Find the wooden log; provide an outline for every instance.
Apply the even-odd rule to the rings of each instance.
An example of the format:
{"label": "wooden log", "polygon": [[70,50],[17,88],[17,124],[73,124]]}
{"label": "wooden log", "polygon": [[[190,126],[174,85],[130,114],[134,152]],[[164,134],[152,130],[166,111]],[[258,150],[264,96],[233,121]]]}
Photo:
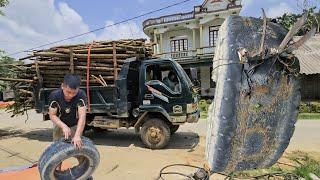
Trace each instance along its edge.
{"label": "wooden log", "polygon": [[34,81],[33,80],[23,79],[9,78],[4,78],[0,77],[0,80],[5,81],[20,82],[30,83],[34,83]]}
{"label": "wooden log", "polygon": [[116,69],[117,65],[117,55],[116,48],[116,44],[117,43],[113,42],[113,60],[114,74],[114,80],[115,82],[118,76],[117,67]]}
{"label": "wooden log", "polygon": [[[93,54],[96,53],[104,53],[104,54],[108,52],[112,53],[113,51],[113,47],[98,47],[100,48],[95,48],[91,49],[91,51]],[[88,50],[84,49],[81,49],[73,51],[78,54],[87,53]],[[124,52],[127,50],[124,48],[120,47],[116,47],[116,50],[120,52]]]}
{"label": "wooden log", "polygon": [[[57,67],[53,66],[39,66],[41,69],[46,70],[53,70],[66,71],[68,74],[69,67],[67,66],[60,66],[58,70]],[[116,68],[114,69],[113,67],[92,67],[94,66],[90,67],[90,70],[106,71],[114,71],[116,69],[117,70],[119,69],[120,71],[120,68]],[[88,68],[85,66],[75,66],[75,70],[85,70]]]}
{"label": "wooden log", "polygon": [[[39,52],[35,53],[36,56],[53,57],[65,58],[69,58],[70,55],[68,54],[57,53],[51,52]],[[111,54],[91,54],[91,58],[94,59],[108,59],[113,58],[113,55]],[[87,55],[85,54],[74,54],[74,57],[77,58],[87,58]],[[129,56],[130,55],[124,54],[117,54],[117,58],[128,58]]]}
{"label": "wooden log", "polygon": [[[42,70],[40,71],[41,75],[45,76],[48,75],[59,75],[63,76],[68,73],[67,71],[63,71],[51,70]],[[111,71],[92,71],[91,74],[96,75],[113,75],[113,72]],[[85,73],[85,71],[84,70],[80,71],[82,70],[75,70],[74,74],[81,75]]]}
{"label": "wooden log", "polygon": [[26,94],[33,95],[33,92],[26,90],[22,89],[18,89],[18,91],[20,91],[22,93]]}
{"label": "wooden log", "polygon": [[[96,63],[97,63],[112,64],[113,66],[113,59],[91,59],[91,62]],[[82,58],[78,58],[77,61],[78,62],[86,62],[87,60]],[[122,62],[122,63],[128,58],[120,58],[122,59],[117,59],[117,62]]]}
{"label": "wooden log", "polygon": [[70,62],[64,61],[38,61],[38,64],[41,66],[69,66],[70,64]]}
{"label": "wooden log", "polygon": [[[91,58],[94,59],[106,59],[113,58],[113,55],[111,54],[91,54]],[[126,54],[117,54],[117,56],[115,57],[120,58],[127,58],[130,56]],[[78,58],[85,58],[88,56],[84,54],[75,54],[74,56]]]}
{"label": "wooden log", "polygon": [[[56,67],[57,70],[61,68],[61,66],[68,67],[71,65],[70,62],[47,62],[43,63],[39,62],[41,68],[42,67],[46,67],[51,66],[49,67],[57,66],[59,67]],[[102,63],[91,63],[91,66],[96,67],[111,67],[112,69],[113,65],[114,64],[106,63],[100,62]],[[75,61],[74,66],[86,66],[86,62],[76,62]],[[117,63],[120,64],[122,64],[122,62]],[[36,66],[34,66],[30,69],[34,69],[32,68]]]}
{"label": "wooden log", "polygon": [[38,52],[34,53],[35,56],[50,57],[54,57],[65,58],[69,58],[69,55],[67,54],[58,53],[50,52]]}
{"label": "wooden log", "polygon": [[74,49],[70,48],[70,71],[73,75],[75,69],[74,62],[74,55],[73,50]]}
{"label": "wooden log", "polygon": [[32,58],[34,57],[34,55],[30,55],[19,59],[19,61],[20,61]]}

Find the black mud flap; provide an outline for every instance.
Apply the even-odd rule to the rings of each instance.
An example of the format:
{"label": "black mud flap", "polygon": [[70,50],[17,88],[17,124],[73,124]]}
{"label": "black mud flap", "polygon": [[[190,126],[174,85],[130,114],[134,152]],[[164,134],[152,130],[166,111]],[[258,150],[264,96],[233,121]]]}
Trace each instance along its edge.
{"label": "black mud flap", "polygon": [[[287,147],[294,131],[298,113],[298,108],[300,101],[300,86],[297,74],[299,71],[299,61],[295,58],[287,59],[277,55],[262,56],[266,59],[253,58],[261,49],[261,42],[264,42],[265,48],[262,53],[271,54],[275,52],[288,32],[278,25],[268,22],[266,28],[263,28],[263,20],[254,18],[246,18],[238,16],[230,16],[221,27],[219,33],[219,39],[213,64],[214,71],[213,78],[217,84],[214,102],[211,106],[209,112],[206,146],[206,157],[210,167],[213,172],[224,172],[229,173],[235,171],[268,167],[274,164],[280,158]],[[248,58],[243,60],[241,56],[247,54]]]}

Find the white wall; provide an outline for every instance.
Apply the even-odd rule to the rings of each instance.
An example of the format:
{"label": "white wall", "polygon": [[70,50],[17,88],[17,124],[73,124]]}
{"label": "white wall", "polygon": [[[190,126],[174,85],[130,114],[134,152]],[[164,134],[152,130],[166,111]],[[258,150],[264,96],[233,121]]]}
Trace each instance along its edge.
{"label": "white wall", "polygon": [[[200,69],[201,88],[201,95],[204,96],[214,96],[214,88],[211,88],[210,87],[210,78],[211,78],[210,73],[210,66],[201,66]],[[208,89],[210,88],[209,94],[205,91]]]}
{"label": "white wall", "polygon": [[224,19],[219,19],[221,18],[208,22],[210,23],[206,23],[203,27],[203,46],[205,47],[209,46],[209,27],[214,26],[221,26],[221,25],[224,21]]}
{"label": "white wall", "polygon": [[165,32],[163,35],[163,52],[166,53],[171,52],[171,49],[170,44],[171,40],[180,39],[188,39],[188,50],[192,50],[192,43],[193,37],[192,30],[188,29],[183,29],[185,30],[177,30]]}

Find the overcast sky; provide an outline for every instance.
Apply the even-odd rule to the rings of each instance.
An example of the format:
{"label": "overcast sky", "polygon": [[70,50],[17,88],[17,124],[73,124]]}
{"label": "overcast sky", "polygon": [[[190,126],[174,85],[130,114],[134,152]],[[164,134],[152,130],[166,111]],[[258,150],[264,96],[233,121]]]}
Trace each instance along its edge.
{"label": "overcast sky", "polygon": [[[10,4],[3,10],[6,16],[0,17],[0,49],[5,50],[8,54],[27,49],[74,35],[80,34],[94,29],[112,24],[154,10],[182,1],[182,0],[111,0],[51,0],[10,0]],[[106,40],[124,38],[145,38],[142,28],[142,22],[146,19],[175,13],[192,11],[195,5],[201,5],[204,0],[192,0],[181,5],[174,7],[122,24],[96,32],[62,43],[66,44],[82,42],[89,42],[93,40]],[[286,12],[298,12],[302,10],[298,2],[303,0],[242,0],[243,7],[241,15],[257,17],[261,15],[261,8],[265,9],[268,17],[273,17],[281,15]],[[311,0],[314,5],[320,7],[320,0]],[[20,54],[14,57],[21,57],[26,54]]]}

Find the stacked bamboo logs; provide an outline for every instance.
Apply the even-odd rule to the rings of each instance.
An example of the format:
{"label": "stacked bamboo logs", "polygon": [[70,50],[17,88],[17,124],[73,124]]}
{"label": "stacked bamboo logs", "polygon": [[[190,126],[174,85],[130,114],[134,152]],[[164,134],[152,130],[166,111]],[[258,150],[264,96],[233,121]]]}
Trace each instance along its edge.
{"label": "stacked bamboo logs", "polygon": [[[36,61],[32,64],[27,66],[33,77],[29,75],[19,77],[19,79],[43,80],[43,87],[59,87],[65,74],[70,73],[74,73],[80,75],[82,80],[82,85],[85,85],[86,81],[88,57],[88,52],[90,44],[80,44],[78,45],[60,46],[51,48],[47,50],[37,51],[33,53],[33,55],[22,59],[30,59]],[[106,85],[113,85],[124,62],[127,58],[136,57],[149,57],[152,55],[151,48],[145,45],[145,40],[141,39],[136,40],[124,40],[107,42],[103,41],[93,43],[90,52],[90,63],[89,67],[90,73],[90,85],[95,86]]]}
{"label": "stacked bamboo logs", "polygon": [[[16,83],[16,93],[29,100],[31,96],[34,97],[33,88],[40,84],[44,88],[58,88],[61,84],[65,75],[69,73],[73,73],[79,75],[81,78],[81,85],[84,86],[86,85],[87,70],[89,66],[90,86],[113,86],[120,70],[125,60],[132,57],[147,58],[152,56],[151,46],[146,43],[144,39],[137,39],[133,40],[129,39],[127,40],[94,42],[91,44],[83,44],[59,46],[44,50],[34,51],[32,55],[26,57],[19,60],[32,60],[31,64],[16,65],[11,68],[18,73],[15,78],[2,77],[0,80],[7,81],[12,81]],[[88,66],[88,55],[90,52],[90,62]]]}

